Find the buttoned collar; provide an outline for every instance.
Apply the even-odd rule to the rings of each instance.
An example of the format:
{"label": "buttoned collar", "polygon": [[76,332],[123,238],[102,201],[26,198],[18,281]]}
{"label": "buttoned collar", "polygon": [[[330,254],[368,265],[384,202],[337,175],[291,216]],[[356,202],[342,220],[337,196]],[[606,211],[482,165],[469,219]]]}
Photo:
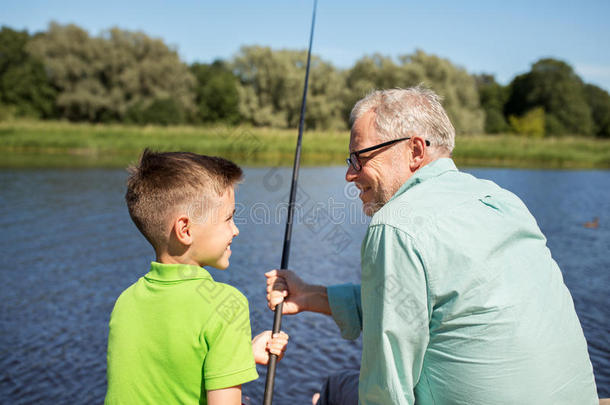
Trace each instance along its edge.
{"label": "buttoned collar", "polygon": [[149,272],[144,276],[147,280],[162,281],[166,282],[169,281],[181,281],[201,279],[213,279],[206,269],[195,265],[177,264],[165,264],[152,261]]}
{"label": "buttoned collar", "polygon": [[399,189],[392,197],[389,201],[391,201],[399,196],[403,194],[416,185],[431,178],[437,177],[449,171],[459,171],[451,158],[439,158],[421,168],[414,173]]}

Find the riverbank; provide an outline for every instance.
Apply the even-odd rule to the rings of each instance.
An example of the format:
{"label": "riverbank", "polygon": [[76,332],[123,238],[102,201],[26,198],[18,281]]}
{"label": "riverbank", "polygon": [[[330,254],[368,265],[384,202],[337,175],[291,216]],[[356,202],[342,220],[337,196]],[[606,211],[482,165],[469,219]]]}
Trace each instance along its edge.
{"label": "riverbank", "polygon": [[[143,148],[148,147],[158,150],[184,150],[222,156],[234,160],[242,165],[255,166],[291,165],[294,157],[297,131],[265,128],[212,126],[203,127],[187,126],[162,127],[158,126],[101,125],[77,123],[38,121],[0,122],[0,168],[118,167],[123,167],[136,160]],[[610,168],[610,140],[574,137],[536,139],[509,135],[458,136],[454,157],[458,165],[465,166],[584,169],[589,168]],[[342,165],[346,156],[349,135],[348,131],[306,131],[303,141],[302,161],[304,165]]]}

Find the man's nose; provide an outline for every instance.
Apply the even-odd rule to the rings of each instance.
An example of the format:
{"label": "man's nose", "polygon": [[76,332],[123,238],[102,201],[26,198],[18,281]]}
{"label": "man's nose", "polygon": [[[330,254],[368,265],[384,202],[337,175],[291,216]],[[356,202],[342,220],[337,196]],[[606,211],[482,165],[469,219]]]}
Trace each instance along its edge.
{"label": "man's nose", "polygon": [[353,168],[351,164],[349,164],[345,175],[345,178],[347,182],[352,182],[356,180],[358,176],[358,172]]}

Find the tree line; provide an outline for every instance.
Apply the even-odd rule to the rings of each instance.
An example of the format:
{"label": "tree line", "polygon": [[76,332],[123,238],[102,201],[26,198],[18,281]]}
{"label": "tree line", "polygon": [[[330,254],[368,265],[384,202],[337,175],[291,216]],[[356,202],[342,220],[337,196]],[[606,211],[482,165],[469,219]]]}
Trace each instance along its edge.
{"label": "tree line", "polygon": [[[46,31],[33,34],[4,27],[0,31],[0,120],[23,117],[104,123],[159,124],[163,125],[221,123],[288,128],[297,126],[299,115],[306,58],[306,51],[279,50],[258,46],[243,46],[231,60],[188,64],[181,61],[175,49],[143,33],[112,28],[94,37],[78,26],[50,23]],[[349,112],[355,102],[373,89],[403,87],[424,84],[443,96],[445,107],[459,133],[501,133],[512,132],[528,136],[571,135],[610,137],[610,95],[605,90],[584,82],[566,62],[553,59],[540,59],[527,73],[517,76],[506,86],[497,83],[492,75],[472,75],[448,60],[420,51],[392,58],[377,54],[362,57],[349,69],[340,69],[312,54],[306,122],[306,127],[312,129],[346,129]]]}

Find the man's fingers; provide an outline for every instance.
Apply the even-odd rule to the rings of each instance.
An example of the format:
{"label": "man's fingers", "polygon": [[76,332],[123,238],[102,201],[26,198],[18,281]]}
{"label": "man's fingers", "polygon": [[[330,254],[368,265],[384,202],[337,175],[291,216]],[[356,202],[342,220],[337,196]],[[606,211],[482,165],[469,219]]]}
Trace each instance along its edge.
{"label": "man's fingers", "polygon": [[266,290],[267,294],[268,307],[272,310],[289,295],[287,282],[281,277],[276,276],[280,270],[273,270],[264,274],[268,277]]}
{"label": "man's fingers", "polygon": [[287,299],[290,305],[284,305],[282,312],[284,314],[294,314],[299,312],[296,302],[301,299],[301,293],[299,290],[298,283],[302,283],[294,273],[290,270],[275,269],[265,273],[267,280],[267,285],[266,287],[268,306],[271,310],[275,310],[276,306]]}
{"label": "man's fingers", "polygon": [[278,273],[278,270],[276,269],[269,271],[265,273],[266,278],[277,277]]}
{"label": "man's fingers", "polygon": [[269,278],[270,277],[284,277],[289,274],[292,273],[291,270],[283,269],[274,269],[265,273],[265,276]]}
{"label": "man's fingers", "polygon": [[279,278],[290,279],[296,277],[295,273],[291,270],[285,269],[275,269],[265,273],[265,276],[269,279],[275,278]]}
{"label": "man's fingers", "polygon": [[286,290],[269,290],[268,288],[267,293],[267,299],[269,300],[270,297],[287,297],[289,294],[290,293]]}
{"label": "man's fingers", "polygon": [[280,278],[276,278],[278,279],[272,279],[268,280],[267,285],[267,292],[269,292],[273,290],[288,290],[288,286],[285,280]]}
{"label": "man's fingers", "polygon": [[287,292],[277,291],[272,291],[267,294],[267,299],[269,308],[273,310],[275,309],[276,305],[280,304],[279,303],[284,301],[284,297],[288,296],[287,295]]}

